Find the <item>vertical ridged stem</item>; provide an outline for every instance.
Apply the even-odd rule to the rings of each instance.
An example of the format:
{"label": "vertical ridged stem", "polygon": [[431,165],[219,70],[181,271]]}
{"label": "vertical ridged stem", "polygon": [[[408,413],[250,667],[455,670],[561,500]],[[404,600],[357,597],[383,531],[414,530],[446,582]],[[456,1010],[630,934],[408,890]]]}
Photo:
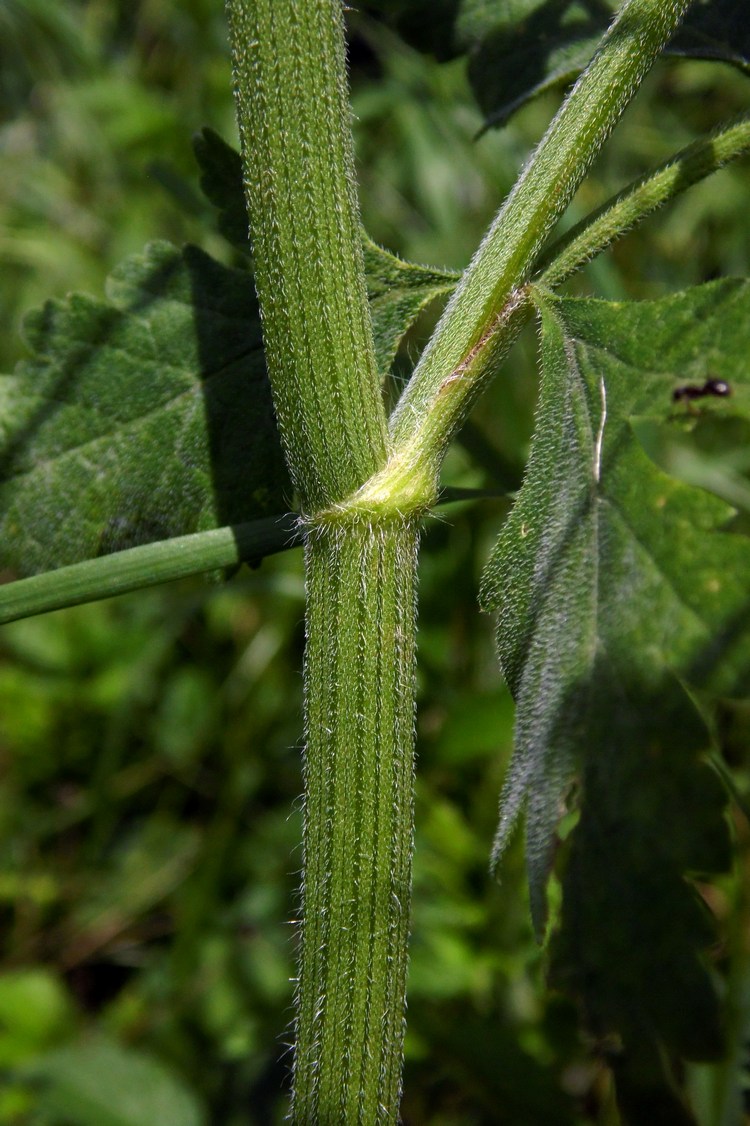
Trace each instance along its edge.
{"label": "vertical ridged stem", "polygon": [[385,455],[386,422],[375,361],[369,309],[366,293],[345,65],[342,0],[228,0],[227,6],[256,285],[261,308],[267,366],[290,471],[306,512],[313,512],[352,493],[381,465]]}
{"label": "vertical ridged stem", "polygon": [[312,531],[306,546],[308,602],[305,682],[307,718],[303,912],[292,1120],[309,1125],[397,1122],[401,1079],[413,823],[414,663],[415,659],[417,522],[395,519],[373,525],[357,522]]}

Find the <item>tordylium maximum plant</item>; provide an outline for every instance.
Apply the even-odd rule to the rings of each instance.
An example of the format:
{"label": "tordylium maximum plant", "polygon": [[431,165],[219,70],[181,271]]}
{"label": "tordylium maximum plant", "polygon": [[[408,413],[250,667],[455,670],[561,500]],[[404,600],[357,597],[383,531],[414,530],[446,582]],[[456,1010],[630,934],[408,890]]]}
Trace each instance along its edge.
{"label": "tordylium maximum plant", "polygon": [[[620,303],[556,296],[558,285],[656,208],[750,147],[750,117],[722,125],[619,194],[555,243],[549,235],[653,63],[665,49],[741,62],[737,41],[746,40],[744,1],[626,0],[606,28],[606,4],[582,26],[560,20],[557,54],[537,37],[538,18],[574,5],[522,0],[513,23],[503,4],[457,4],[455,42],[474,49],[476,84],[494,67],[490,125],[542,88],[581,72],[461,278],[400,261],[368,240],[360,229],[346,84],[343,9],[340,0],[228,0],[228,14],[242,158],[207,130],[196,143],[205,192],[220,210],[221,229],[253,269],[228,269],[198,250],[157,243],[113,273],[104,303],[79,296],[50,303],[27,323],[34,356],[2,381],[2,565],[21,577],[0,592],[3,621],[304,545],[306,584],[304,876],[291,1116],[296,1123],[396,1122],[400,1099],[412,851],[416,580],[420,527],[440,496],[440,470],[447,448],[526,323],[535,315],[540,336],[541,394],[526,476],[486,568],[480,603],[497,614],[500,664],[517,707],[515,754],[502,796],[494,863],[524,814],[533,917],[540,938],[547,928],[546,890],[563,811],[578,810],[561,862],[562,900],[548,940],[551,979],[579,1000],[586,1028],[612,1051],[623,1121],[692,1121],[676,1085],[675,1060],[717,1058],[725,1048],[716,989],[702,956],[712,932],[688,874],[722,871],[730,861],[724,785],[707,759],[712,700],[746,693],[750,668],[750,544],[725,501],[664,474],[645,454],[635,426],[667,426],[677,383],[699,390],[713,377],[733,392],[710,406],[740,419],[750,415],[750,280],[718,280],[658,301]],[[381,389],[402,338],[426,304],[450,292],[448,305],[389,418]],[[527,74],[509,66],[514,52],[530,60]]]}

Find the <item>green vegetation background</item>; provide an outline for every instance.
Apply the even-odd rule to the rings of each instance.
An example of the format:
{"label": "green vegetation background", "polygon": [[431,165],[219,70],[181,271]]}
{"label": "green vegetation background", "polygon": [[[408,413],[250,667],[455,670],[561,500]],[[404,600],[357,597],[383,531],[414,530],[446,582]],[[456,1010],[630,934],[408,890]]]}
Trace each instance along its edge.
{"label": "green vegetation background", "polygon": [[[27,1126],[148,1126],[160,1124],[242,1126],[283,1121],[290,1031],[300,833],[303,582],[299,552],[292,552],[223,583],[187,582],[2,628],[0,635],[0,1123]],[[512,705],[496,671],[491,624],[475,607],[479,574],[509,502],[500,498],[475,507],[448,505],[429,526],[421,575],[417,833],[404,1122],[442,1125],[613,1122],[606,1071],[588,1060],[570,1006],[542,989],[544,960],[530,933],[521,848],[510,850],[499,887],[487,874],[497,800],[512,741]],[[0,354],[5,372],[24,351],[19,331],[26,310],[75,288],[99,295],[109,269],[153,237],[195,242],[227,262],[232,258],[198,189],[190,136],[206,124],[236,142],[224,21],[220,0],[4,0],[0,5]],[[475,138],[481,124],[460,61],[442,65],[416,54],[366,17],[352,14],[351,74],[365,227],[375,239],[409,258],[439,266],[462,267],[554,108],[554,97],[530,105],[504,130]],[[654,296],[720,275],[749,272],[748,166],[729,169],[692,192],[594,266],[578,287],[610,298]],[[571,223],[617,188],[747,102],[747,82],[720,65],[672,63],[659,66],[571,208]],[[506,490],[518,483],[533,423],[535,344],[529,333],[479,409],[446,471],[446,483]],[[714,903],[726,931],[748,921],[740,881],[729,881]],[[418,352],[420,333],[414,333],[399,360],[404,372]]]}

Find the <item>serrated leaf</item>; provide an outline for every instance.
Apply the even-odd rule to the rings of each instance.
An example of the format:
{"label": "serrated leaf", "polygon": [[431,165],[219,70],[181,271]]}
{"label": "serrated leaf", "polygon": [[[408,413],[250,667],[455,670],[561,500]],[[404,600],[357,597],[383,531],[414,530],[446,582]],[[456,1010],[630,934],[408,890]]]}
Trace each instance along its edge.
{"label": "serrated leaf", "polygon": [[[376,244],[363,232],[362,236],[367,288],[372,318],[377,366],[382,379],[388,375],[400,342],[425,306],[437,298],[447,296],[454,288],[459,275],[451,271],[438,270],[404,261]],[[241,160],[239,154],[210,129],[206,128],[195,138],[194,145],[197,160],[201,168],[201,186],[208,199],[219,211],[218,224],[221,232],[235,248],[246,254],[251,254],[243,189]]]}
{"label": "serrated leaf", "polygon": [[[179,250],[165,243],[154,243],[142,255],[127,260],[109,277],[106,301],[78,295],[50,303],[26,320],[26,337],[35,358],[19,365],[13,375],[0,378],[0,567],[25,576],[104,555],[124,548],[280,514],[288,506],[291,490],[283,459],[265,373],[260,323],[251,272],[223,266],[195,247]],[[387,375],[399,343],[427,303],[452,291],[457,275],[404,263],[363,236],[378,366]],[[249,255],[240,156],[208,129],[195,141],[204,190],[220,211],[220,228],[238,249]]]}
{"label": "serrated leaf", "polygon": [[39,1085],[41,1107],[57,1121],[83,1126],[174,1126],[203,1126],[205,1116],[196,1098],[183,1082],[156,1059],[98,1036],[60,1049],[39,1058],[26,1071]]}
{"label": "serrated leaf", "polygon": [[[619,5],[612,0],[512,0],[500,5],[490,0],[463,0],[455,16],[454,40],[470,57],[469,78],[488,125],[502,125],[522,104],[542,92],[571,82],[588,62]],[[680,31],[666,50],[667,54],[726,62],[750,73],[750,31],[745,0],[698,0],[687,14]]]}
{"label": "serrated leaf", "polygon": [[545,887],[553,856],[556,826],[576,784],[581,812],[565,868],[562,928],[554,949],[554,972],[580,994],[595,1030],[650,1030],[685,1055],[711,1055],[720,1039],[715,996],[698,957],[711,931],[684,872],[717,872],[729,859],[722,788],[701,758],[710,740],[684,685],[723,695],[747,694],[750,674],[750,539],[725,531],[733,510],[720,500],[667,476],[647,457],[630,421],[645,416],[681,428],[692,421],[684,408],[671,400],[674,387],[718,376],[732,383],[733,398],[706,400],[704,410],[749,415],[750,282],[725,280],[654,302],[625,304],[544,297],[542,308],[542,384],[536,431],[524,484],[483,577],[482,604],[498,612],[499,660],[517,703],[516,750],[503,795],[495,856],[502,850],[521,811],[526,811],[529,876],[537,930],[545,925]]}
{"label": "serrated leaf", "polygon": [[404,261],[376,244],[363,233],[363,245],[367,287],[372,317],[376,359],[380,375],[383,379],[389,372],[401,340],[424,308],[434,300],[449,295],[455,287],[459,274],[449,271],[441,271]]}
{"label": "serrated leaf", "polygon": [[228,269],[193,246],[180,251],[166,243],[154,243],[140,256],[127,260],[110,276],[105,302],[77,294],[48,304],[27,319],[24,332],[35,356],[0,381],[0,565],[25,576],[140,544],[283,512],[289,486],[276,428],[262,354],[260,325],[251,277],[246,271]]}

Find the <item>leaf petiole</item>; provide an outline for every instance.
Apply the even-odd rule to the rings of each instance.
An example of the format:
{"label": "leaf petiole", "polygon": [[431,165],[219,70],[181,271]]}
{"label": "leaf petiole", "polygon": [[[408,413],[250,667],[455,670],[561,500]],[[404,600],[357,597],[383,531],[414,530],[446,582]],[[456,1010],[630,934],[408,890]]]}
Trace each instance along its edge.
{"label": "leaf petiole", "polygon": [[289,514],[187,535],[140,546],[8,583],[0,588],[0,624],[70,606],[102,599],[180,578],[238,565],[244,561],[253,561],[301,543],[297,515]]}

